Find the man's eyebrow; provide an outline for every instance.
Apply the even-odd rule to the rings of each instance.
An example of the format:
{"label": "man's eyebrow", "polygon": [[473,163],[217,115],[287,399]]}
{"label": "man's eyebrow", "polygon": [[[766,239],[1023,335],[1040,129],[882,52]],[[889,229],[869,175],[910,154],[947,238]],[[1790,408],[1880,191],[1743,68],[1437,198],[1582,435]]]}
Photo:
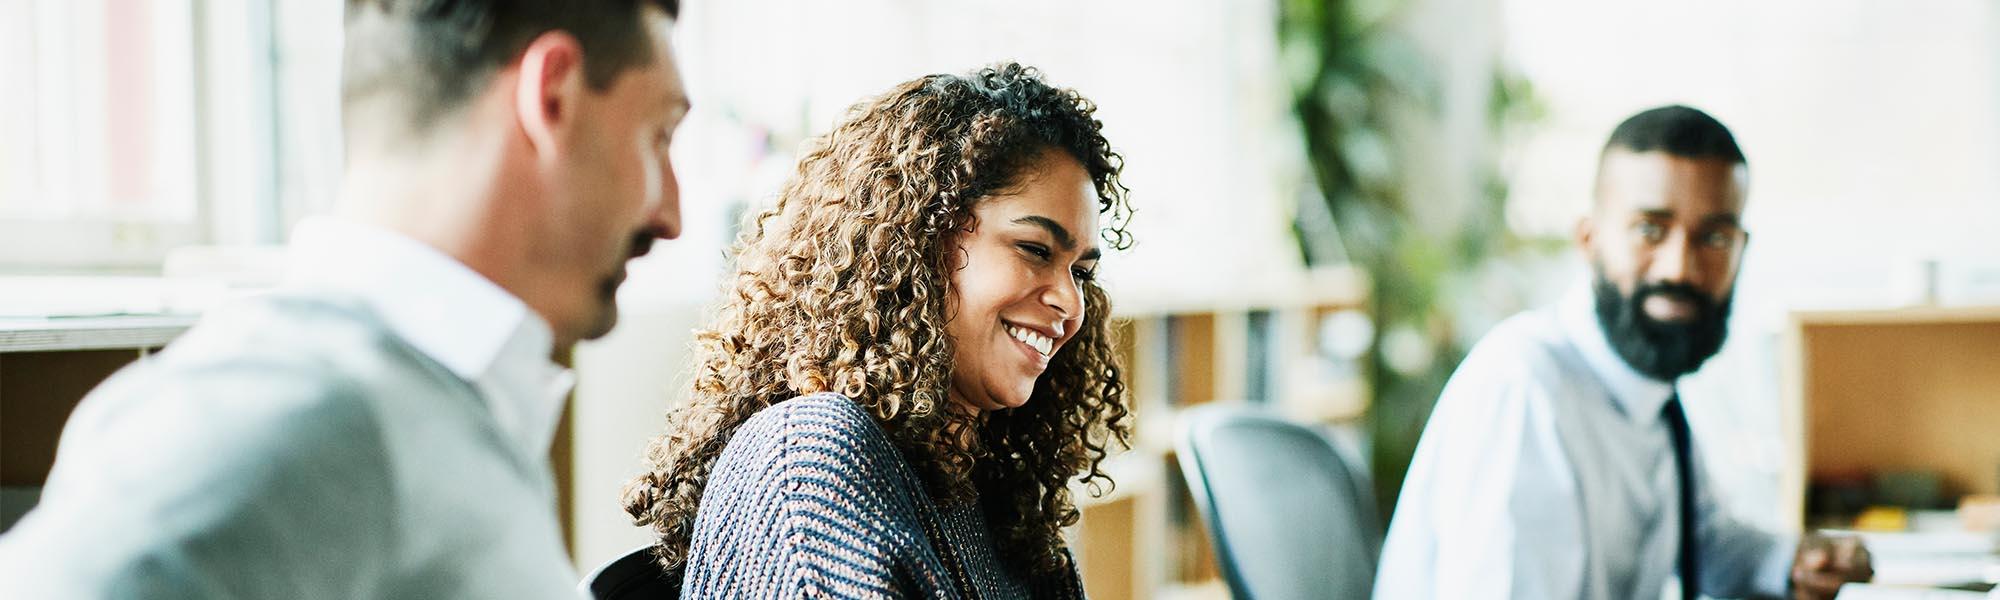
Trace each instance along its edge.
{"label": "man's eyebrow", "polygon": [[[1718,225],[1726,225],[1741,228],[1740,217],[1737,213],[1724,212],[1711,214],[1701,219],[1700,224],[1709,226]],[[1643,218],[1658,220],[1675,220],[1676,212],[1670,209],[1659,208],[1638,211]]]}

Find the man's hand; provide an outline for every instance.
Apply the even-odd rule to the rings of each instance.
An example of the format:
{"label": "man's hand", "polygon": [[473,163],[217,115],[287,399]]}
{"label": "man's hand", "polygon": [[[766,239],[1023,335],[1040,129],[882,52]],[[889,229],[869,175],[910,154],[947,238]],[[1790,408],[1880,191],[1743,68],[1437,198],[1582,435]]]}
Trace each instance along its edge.
{"label": "man's hand", "polygon": [[1865,582],[1872,579],[1873,572],[1869,553],[1857,537],[1831,537],[1809,532],[1800,540],[1791,572],[1792,596],[1794,600],[1833,599],[1844,582]]}

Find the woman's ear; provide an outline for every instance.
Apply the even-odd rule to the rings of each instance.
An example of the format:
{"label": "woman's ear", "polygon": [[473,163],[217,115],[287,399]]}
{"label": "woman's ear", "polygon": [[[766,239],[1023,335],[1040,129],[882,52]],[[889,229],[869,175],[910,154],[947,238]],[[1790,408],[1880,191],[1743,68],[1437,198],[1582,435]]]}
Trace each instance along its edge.
{"label": "woman's ear", "polygon": [[965,268],[969,262],[968,247],[973,241],[977,233],[978,223],[977,217],[968,217],[963,223],[951,229],[941,242],[945,252],[945,264],[947,271],[956,272]]}

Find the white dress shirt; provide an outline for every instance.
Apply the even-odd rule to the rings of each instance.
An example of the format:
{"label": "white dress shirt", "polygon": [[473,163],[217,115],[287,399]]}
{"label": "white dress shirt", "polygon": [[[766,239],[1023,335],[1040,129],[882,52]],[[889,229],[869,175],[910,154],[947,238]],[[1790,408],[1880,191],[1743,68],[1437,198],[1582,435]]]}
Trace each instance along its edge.
{"label": "white dress shirt", "polygon": [[216,308],[163,351],[115,375],[83,399],[67,423],[39,505],[0,538],[0,598],[575,598],[576,575],[563,546],[546,452],[573,377],[550,361],[552,334],[543,318],[479,274],[428,246],[392,232],[355,223],[316,218],[297,229],[285,289]]}
{"label": "white dress shirt", "polygon": [[[1679,516],[1674,452],[1662,408],[1674,391],[1671,384],[1641,375],[1614,353],[1597,321],[1589,287],[1579,285],[1554,306],[1508,318],[1477,344],[1447,384],[1428,422],[1406,478],[1385,545],[1375,591],[1377,599],[1472,598],[1659,599],[1676,576]],[[1698,455],[1697,541],[1702,558],[1702,592],[1716,596],[1783,595],[1796,540],[1747,527],[1723,513]]]}
{"label": "white dress shirt", "polygon": [[451,257],[403,235],[377,227],[329,217],[310,217],[301,222],[290,241],[286,287],[335,291],[360,297],[385,321],[393,333],[479,389],[500,427],[529,455],[545,456],[574,380],[573,372],[551,362],[553,338],[550,326],[519,299]]}

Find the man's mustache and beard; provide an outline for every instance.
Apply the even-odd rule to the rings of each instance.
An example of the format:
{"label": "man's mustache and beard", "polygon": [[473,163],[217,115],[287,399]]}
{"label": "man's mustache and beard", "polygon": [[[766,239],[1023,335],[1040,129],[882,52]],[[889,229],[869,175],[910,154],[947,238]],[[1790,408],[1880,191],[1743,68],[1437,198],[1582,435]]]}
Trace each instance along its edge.
{"label": "man's mustache and beard", "polygon": [[[1669,381],[1696,370],[1719,350],[1725,340],[1733,293],[1718,302],[1707,297],[1694,287],[1684,284],[1655,282],[1638,284],[1630,296],[1621,295],[1615,284],[1607,280],[1601,269],[1596,269],[1594,285],[1595,307],[1599,323],[1615,352],[1629,365],[1641,373],[1658,380]],[[1681,322],[1659,321],[1644,311],[1644,302],[1656,295],[1685,301],[1695,309],[1692,319]]]}
{"label": "man's mustache and beard", "polygon": [[616,299],[617,291],[626,278],[625,261],[629,261],[648,254],[659,235],[656,230],[648,229],[634,234],[628,246],[627,257],[621,261],[615,275],[608,276],[600,282],[598,301],[602,304],[595,321],[585,333],[582,339],[598,339],[609,333],[617,323],[619,315]]}

